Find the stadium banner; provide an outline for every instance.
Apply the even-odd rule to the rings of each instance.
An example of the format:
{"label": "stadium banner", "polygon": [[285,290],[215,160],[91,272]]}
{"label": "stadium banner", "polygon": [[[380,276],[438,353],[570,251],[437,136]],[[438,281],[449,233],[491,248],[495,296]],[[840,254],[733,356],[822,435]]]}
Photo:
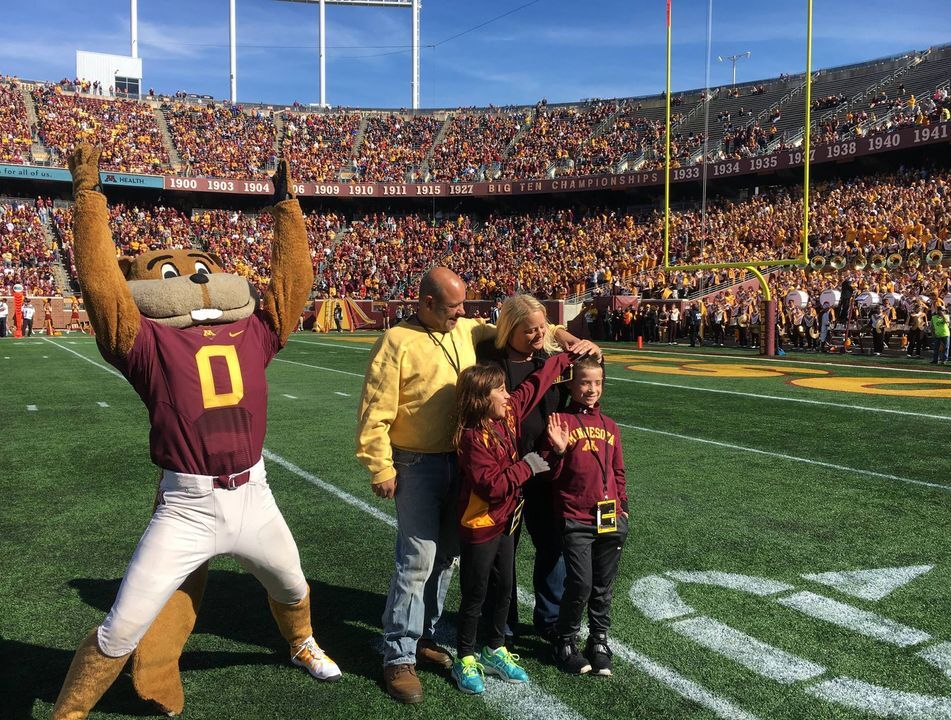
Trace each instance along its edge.
{"label": "stadium banner", "polygon": [[123,173],[106,171],[100,171],[101,183],[111,185],[117,185],[129,187],[139,187],[163,189],[165,185],[163,176]]}
{"label": "stadium banner", "polygon": [[[295,192],[302,197],[355,198],[386,198],[413,197],[417,198],[506,196],[604,190],[620,190],[638,187],[660,186],[663,182],[663,171],[657,170],[606,175],[559,177],[552,179],[510,180],[470,183],[378,183],[306,182],[295,184]],[[855,138],[839,142],[815,145],[811,151],[812,163],[845,162],[861,156],[951,141],[951,122],[933,125],[907,127],[863,138]],[[791,149],[743,159],[718,161],[707,165],[707,176],[709,180],[753,174],[766,174],[803,166],[803,153],[802,149]],[[251,194],[271,194],[269,181],[260,180],[165,177],[165,190]],[[676,183],[695,182],[702,180],[702,166],[697,165],[671,169],[671,180]]]}
{"label": "stadium banner", "polygon": [[[509,180],[469,183],[377,183],[303,182],[295,184],[295,192],[301,197],[354,198],[414,198],[508,196],[625,189],[663,185],[663,172],[659,169],[621,174],[558,177],[551,179]],[[863,156],[951,141],[951,123],[905,127],[872,136],[815,145],[811,150],[811,163],[844,162]],[[225,179],[176,176],[157,176],[103,171],[103,184],[189,192],[259,195],[272,195],[271,183],[265,179]],[[767,174],[803,166],[803,150],[794,148],[737,160],[723,160],[707,164],[707,179],[712,180],[754,174]],[[0,165],[0,178],[71,182],[71,176],[66,169],[18,165]],[[700,182],[704,169],[701,164],[671,169],[671,181],[675,183]]]}
{"label": "stadium banner", "polygon": [[0,178],[9,178],[29,180],[42,180],[64,182],[71,182],[71,176],[69,171],[65,169],[45,167],[21,165],[0,165]]}

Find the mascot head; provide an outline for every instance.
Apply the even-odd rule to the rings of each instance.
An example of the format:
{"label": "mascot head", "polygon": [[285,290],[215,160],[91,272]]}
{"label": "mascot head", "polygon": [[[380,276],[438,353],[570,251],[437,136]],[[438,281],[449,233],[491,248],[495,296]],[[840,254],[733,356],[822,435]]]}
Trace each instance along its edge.
{"label": "mascot head", "polygon": [[231,323],[251,315],[258,303],[257,292],[245,278],[224,272],[219,257],[194,249],[178,250],[156,250],[134,257],[120,257],[118,261],[136,305],[143,316],[170,327],[184,328],[196,325]]}

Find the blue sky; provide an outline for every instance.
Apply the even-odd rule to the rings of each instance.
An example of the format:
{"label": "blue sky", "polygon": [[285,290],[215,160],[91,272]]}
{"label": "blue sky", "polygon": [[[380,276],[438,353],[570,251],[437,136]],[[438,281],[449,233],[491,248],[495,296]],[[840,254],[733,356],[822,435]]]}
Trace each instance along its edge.
{"label": "blue sky", "polygon": [[[525,0],[423,0],[421,20],[421,105],[428,108],[532,103],[544,97],[553,102],[657,93],[664,87],[664,0],[538,0],[498,21],[443,43],[447,38],[530,2]],[[52,81],[75,74],[75,50],[129,54],[129,0],[6,2],[0,24],[0,73]],[[409,10],[327,6],[327,99],[331,104],[361,107],[405,107],[410,105],[410,14]],[[228,0],[139,0],[139,53],[144,63],[144,86],[169,93],[180,89],[228,98]],[[317,6],[271,0],[237,0],[238,100],[274,103],[311,102],[317,100]],[[813,67],[819,69],[951,42],[951,0],[815,0]],[[730,83],[730,63],[716,63],[715,56],[751,51],[751,58],[739,62],[736,78],[741,82],[805,69],[805,0],[764,3],[758,0],[714,0],[711,85]],[[705,86],[707,0],[673,0],[673,89],[690,89]]]}

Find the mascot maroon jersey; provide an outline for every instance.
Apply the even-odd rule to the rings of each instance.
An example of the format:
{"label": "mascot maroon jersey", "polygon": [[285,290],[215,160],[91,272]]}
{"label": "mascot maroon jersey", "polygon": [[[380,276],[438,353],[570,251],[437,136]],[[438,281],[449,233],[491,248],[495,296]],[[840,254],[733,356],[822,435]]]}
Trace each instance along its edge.
{"label": "mascot maroon jersey", "polygon": [[148,408],[151,423],[150,440],[151,459],[159,467],[183,473],[203,475],[235,474],[250,468],[260,459],[266,432],[267,391],[265,368],[280,348],[279,338],[264,315],[259,311],[246,318],[230,324],[200,326],[182,329],[168,327],[143,317],[132,349],[125,360],[106,357],[130,382]]}

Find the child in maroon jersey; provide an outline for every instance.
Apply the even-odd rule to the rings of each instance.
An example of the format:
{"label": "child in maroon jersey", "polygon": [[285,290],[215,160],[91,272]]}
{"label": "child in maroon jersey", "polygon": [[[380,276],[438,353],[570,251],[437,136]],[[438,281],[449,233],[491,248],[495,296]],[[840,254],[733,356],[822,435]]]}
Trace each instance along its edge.
{"label": "child in maroon jersey", "polygon": [[[617,572],[621,553],[628,531],[628,505],[621,435],[615,422],[601,413],[599,402],[603,388],[604,371],[599,362],[591,358],[582,358],[574,364],[572,378],[568,385],[571,401],[565,412],[559,416],[561,422],[567,422],[569,436],[566,453],[552,464],[557,507],[563,522],[562,546],[567,576],[558,620],[555,627],[554,655],[557,666],[567,673],[611,675],[611,652],[607,642],[613,585]],[[586,603],[590,634],[583,654],[578,651],[577,639]]]}
{"label": "child in maroon jersey", "polygon": [[[532,451],[519,460],[517,448],[521,421],[535,407],[571,359],[566,353],[551,356],[545,364],[510,393],[506,391],[503,371],[496,365],[480,365],[469,367],[460,374],[456,389],[459,422],[456,437],[459,470],[462,482],[460,497],[460,576],[462,595],[459,613],[457,648],[458,658],[452,667],[452,675],[461,691],[471,694],[484,692],[483,671],[499,676],[507,682],[525,683],[527,675],[504,645],[504,634],[513,583],[514,534],[521,517],[522,485],[533,476],[549,469],[547,459]],[[477,627],[490,582],[493,586],[495,605],[491,610],[491,633],[479,656],[475,655]],[[568,437],[566,425],[553,417],[549,421],[549,440],[556,452],[564,452]]]}

